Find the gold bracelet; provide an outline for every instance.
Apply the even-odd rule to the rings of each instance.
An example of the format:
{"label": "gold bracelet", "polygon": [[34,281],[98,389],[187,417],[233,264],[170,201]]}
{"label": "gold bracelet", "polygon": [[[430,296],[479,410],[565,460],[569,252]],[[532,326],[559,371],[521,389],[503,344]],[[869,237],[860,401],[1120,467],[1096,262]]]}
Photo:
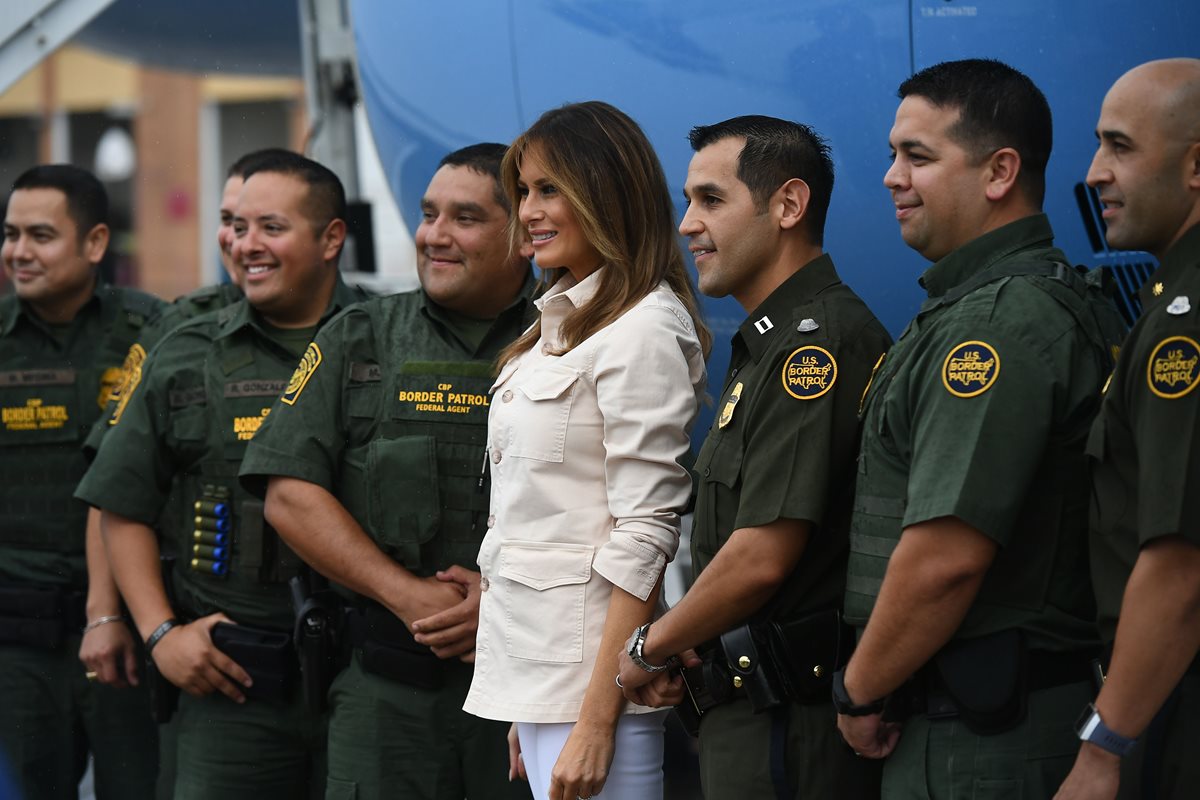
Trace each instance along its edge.
{"label": "gold bracelet", "polygon": [[83,629],[83,633],[86,633],[103,625],[114,622],[123,621],[125,617],[118,615],[105,615],[87,623]]}

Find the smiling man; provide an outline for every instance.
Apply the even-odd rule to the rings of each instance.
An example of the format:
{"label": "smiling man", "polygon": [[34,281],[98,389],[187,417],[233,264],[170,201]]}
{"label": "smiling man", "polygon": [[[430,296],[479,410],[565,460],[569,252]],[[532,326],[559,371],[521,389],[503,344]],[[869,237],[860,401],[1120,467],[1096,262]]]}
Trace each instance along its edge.
{"label": "smiling man", "polygon": [[[1050,224],[1040,211],[1052,138],[1050,108],[1028,77],[997,61],[969,60],[937,64],[904,81],[889,144],[895,159],[885,175],[903,240],[933,263],[920,280],[930,297],[881,365],[866,395],[846,594],[846,617],[861,630],[857,651],[833,683],[839,728],[855,751],[884,763],[884,798],[999,797],[1047,797],[1066,773],[1077,745],[1070,725],[1091,692],[1090,661],[1098,653],[1086,552],[1086,486],[1083,447],[1121,332],[1112,305],[1098,298],[1054,246]],[[902,729],[897,717],[915,710]],[[889,714],[879,713],[895,693]]]}
{"label": "smiling man", "polygon": [[23,797],[74,798],[90,749],[95,759],[98,798],[152,797],[156,768],[156,739],[144,691],[96,685],[96,672],[87,672],[76,656],[84,632],[120,630],[126,626],[117,603],[106,609],[89,601],[85,609],[85,507],[71,497],[87,465],[79,449],[82,436],[97,418],[120,370],[123,355],[162,303],[139,292],[102,285],[96,273],[109,241],[107,194],[98,180],[88,172],[69,165],[33,167],[18,178],[9,197],[4,225],[3,263],[14,292],[0,301],[0,634],[0,754],[17,777]]}
{"label": "smiling man", "polygon": [[[164,337],[121,395],[110,430],[76,496],[101,509],[103,534],[115,578],[160,675],[183,690],[176,721],[176,798],[305,797],[324,784],[325,720],[321,712],[307,707],[300,695],[292,640],[293,614],[287,581],[301,571],[300,561],[263,522],[262,504],[243,492],[235,477],[247,443],[288,383],[316,330],[337,311],[365,297],[342,283],[337,264],[346,233],[344,196],[340,180],[329,170],[301,156],[283,151],[258,163],[248,172],[234,212],[231,262],[245,291],[246,299],[186,323]],[[180,554],[172,571],[173,605],[162,580],[156,527],[167,551]],[[257,651],[253,662],[240,654]]]}
{"label": "smiling man", "polygon": [[[529,797],[524,783],[508,781],[507,724],[482,720],[461,710],[470,683],[481,586],[475,569],[479,545],[490,522],[483,463],[494,358],[532,322],[530,263],[511,249],[508,236],[510,214],[497,180],[505,146],[479,143],[444,157],[422,199],[422,220],[415,234],[421,289],[364,303],[324,328],[310,349],[310,371],[279,402],[251,445],[241,472],[248,486],[260,491],[268,477],[266,517],[286,541],[317,570],[351,591],[353,660],[334,682],[331,692],[328,797],[458,799]],[[414,639],[414,623],[436,615]]]}
{"label": "smiling man", "polygon": [[1193,730],[1200,721],[1200,487],[1199,369],[1200,345],[1200,59],[1180,58],[1147,63],[1130,70],[1114,84],[1103,102],[1096,131],[1100,142],[1086,180],[1099,191],[1110,246],[1151,252],[1161,265],[1141,289],[1143,313],[1126,341],[1089,441],[1088,454],[1093,460],[1092,562],[1102,638],[1113,648],[1104,688],[1080,718],[1083,743],[1075,767],[1058,795],[1063,800],[1108,800],[1121,798],[1193,796],[1200,781]]}
{"label": "smiling man", "polygon": [[[688,673],[690,700],[703,715],[699,725],[701,779],[705,797],[714,800],[751,797],[871,799],[878,794],[878,769],[854,761],[833,729],[828,679],[840,655],[838,609],[844,589],[853,465],[858,443],[857,407],[872,370],[891,340],[867,307],[841,279],[823,247],[824,224],[835,178],[828,145],[807,126],[769,117],[751,115],[695,128],[689,137],[694,151],[684,190],[689,206],[679,229],[689,240],[704,295],[734,297],[749,316],[736,333],[715,420],[694,466],[699,480],[692,543],[696,581],[679,604],[631,639],[638,651],[621,655],[619,680],[629,700],[653,705],[678,704],[683,687],[662,671],[670,656],[697,647],[704,663]],[[758,659],[770,649],[780,658]],[[730,689],[733,674],[741,690]]]}

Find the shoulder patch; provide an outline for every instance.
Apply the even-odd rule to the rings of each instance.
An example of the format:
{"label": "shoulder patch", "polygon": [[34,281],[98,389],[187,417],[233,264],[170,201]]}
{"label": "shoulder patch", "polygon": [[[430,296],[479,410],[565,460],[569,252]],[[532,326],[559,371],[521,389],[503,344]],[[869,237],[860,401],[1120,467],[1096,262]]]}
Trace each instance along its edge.
{"label": "shoulder patch", "polygon": [[823,396],[833,387],[837,377],[837,363],[830,352],[819,346],[812,345],[799,348],[792,352],[784,363],[781,376],[783,387],[792,397],[802,400],[810,400]]}
{"label": "shoulder patch", "polygon": [[981,341],[967,341],[957,345],[948,353],[943,364],[942,378],[945,388],[955,396],[965,398],[975,397],[985,392],[993,386],[1000,372],[1000,359],[995,349],[990,345]]}
{"label": "shoulder patch", "polygon": [[313,341],[308,347],[295,371],[291,377],[281,398],[282,402],[289,405],[293,405],[321,362],[322,355],[318,345]]}
{"label": "shoulder patch", "polygon": [[1163,340],[1152,351],[1147,363],[1147,379],[1150,390],[1159,397],[1166,399],[1175,399],[1185,396],[1193,390],[1197,383],[1197,366],[1200,361],[1200,347],[1194,339],[1182,336],[1173,336]]}
{"label": "shoulder patch", "polygon": [[147,353],[140,343],[135,343],[130,348],[121,369],[120,380],[111,389],[108,399],[111,403],[115,400],[116,404],[108,425],[116,425],[119,421],[128,402],[130,395],[139,383],[142,375],[142,369]]}

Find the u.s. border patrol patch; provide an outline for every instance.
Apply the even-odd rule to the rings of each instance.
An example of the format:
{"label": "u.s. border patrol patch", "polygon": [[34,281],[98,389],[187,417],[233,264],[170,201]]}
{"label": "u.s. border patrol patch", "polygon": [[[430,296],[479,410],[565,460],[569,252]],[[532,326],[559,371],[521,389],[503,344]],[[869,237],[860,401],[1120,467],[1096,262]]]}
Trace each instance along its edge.
{"label": "u.s. border patrol patch", "polygon": [[316,342],[309,344],[298,366],[289,380],[286,388],[281,397],[282,402],[289,405],[294,405],[307,383],[321,362],[323,356]]}
{"label": "u.s. border patrol patch", "polygon": [[1000,372],[1000,359],[995,349],[990,345],[981,341],[966,341],[953,347],[944,361],[942,377],[944,385],[949,392],[957,397],[970,398],[982,394],[993,386]]}
{"label": "u.s. border patrol patch", "polygon": [[826,349],[813,345],[799,348],[792,352],[784,363],[781,376],[784,389],[794,398],[804,400],[815,399],[824,395],[833,387],[837,377],[837,362]]}
{"label": "u.s. border patrol patch", "polygon": [[1149,387],[1154,394],[1164,399],[1175,399],[1185,396],[1193,390],[1197,383],[1197,366],[1200,361],[1200,345],[1190,337],[1176,336],[1165,339],[1156,346],[1149,357],[1147,368],[1147,378]]}

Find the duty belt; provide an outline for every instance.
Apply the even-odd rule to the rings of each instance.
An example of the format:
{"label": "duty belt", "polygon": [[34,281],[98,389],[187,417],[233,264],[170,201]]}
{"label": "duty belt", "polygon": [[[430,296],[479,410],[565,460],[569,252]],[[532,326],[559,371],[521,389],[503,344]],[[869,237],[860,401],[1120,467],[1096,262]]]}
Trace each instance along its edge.
{"label": "duty belt", "polygon": [[391,680],[421,689],[436,690],[444,686],[446,664],[427,647],[416,642],[403,622],[377,603],[369,603],[364,607],[352,610],[347,619],[350,641],[358,651],[364,671]]}

